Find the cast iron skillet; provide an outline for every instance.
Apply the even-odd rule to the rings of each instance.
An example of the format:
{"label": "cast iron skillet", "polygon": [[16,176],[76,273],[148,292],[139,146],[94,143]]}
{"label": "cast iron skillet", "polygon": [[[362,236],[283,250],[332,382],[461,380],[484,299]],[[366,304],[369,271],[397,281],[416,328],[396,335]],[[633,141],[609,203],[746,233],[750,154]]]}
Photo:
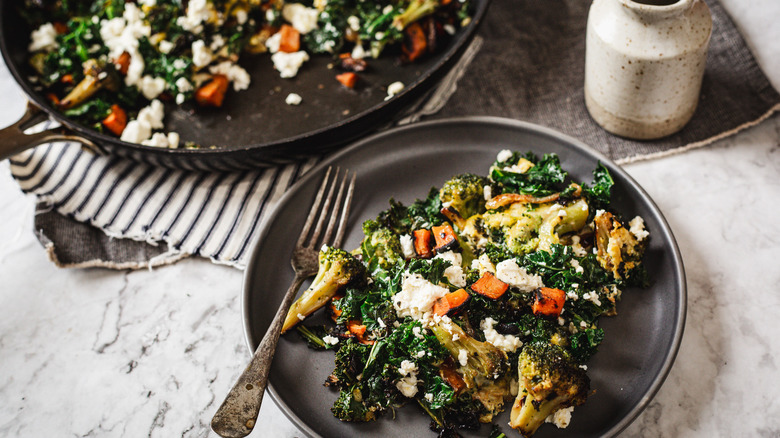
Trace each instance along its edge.
{"label": "cast iron skillet", "polygon": [[[404,110],[420,99],[457,61],[471,40],[486,11],[489,0],[475,0],[472,22],[456,34],[443,50],[421,62],[410,65],[399,65],[398,57],[391,54],[370,62],[370,72],[361,73],[362,83],[354,90],[345,89],[334,78],[336,72],[326,66],[333,61],[329,56],[313,56],[294,79],[281,79],[273,68],[268,55],[246,56],[241,63],[252,75],[252,84],[248,90],[229,95],[222,108],[217,110],[199,109],[195,111],[178,108],[169,110],[166,115],[166,129],[178,132],[183,141],[192,141],[205,146],[215,145],[219,148],[183,149],[163,149],[124,142],[69,120],[51,106],[46,99],[36,93],[28,79],[33,74],[27,63],[30,29],[16,11],[20,2],[0,0],[0,49],[10,71],[29,99],[28,110],[22,120],[0,132],[0,159],[42,143],[60,139],[79,141],[92,149],[159,166],[192,170],[227,170],[270,166],[322,153],[349,142],[366,133],[389,123]],[[59,122],[63,127],[33,135],[24,135],[23,130],[49,118]],[[400,80],[406,85],[405,90],[385,102],[387,84]],[[288,106],[283,101],[291,91],[304,97],[301,106]]]}

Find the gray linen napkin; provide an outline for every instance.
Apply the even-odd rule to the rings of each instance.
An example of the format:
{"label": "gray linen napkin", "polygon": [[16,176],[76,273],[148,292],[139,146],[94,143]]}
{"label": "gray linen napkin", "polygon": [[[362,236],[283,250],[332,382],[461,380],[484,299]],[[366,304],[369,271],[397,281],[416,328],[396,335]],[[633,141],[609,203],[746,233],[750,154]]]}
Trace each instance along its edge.
{"label": "gray linen napkin", "polygon": [[713,17],[713,31],[699,105],[692,119],[684,129],[673,135],[656,141],[634,141],[612,135],[602,129],[590,118],[584,103],[583,87],[584,75],[585,33],[590,2],[579,0],[492,0],[490,9],[479,33],[485,41],[482,49],[457,85],[457,90],[443,108],[431,118],[481,114],[515,118],[550,127],[579,139],[620,163],[652,158],[680,152],[705,145],[758,123],[780,108],[780,96],[760,69],[741,35],[726,11],[717,0],[706,0]]}
{"label": "gray linen napkin", "polygon": [[[426,101],[399,123],[411,123],[422,119],[469,115],[495,115],[526,120],[553,128],[580,139],[620,163],[666,155],[705,145],[759,122],[780,108],[780,98],[758,66],[743,39],[724,9],[714,0],[707,1],[713,13],[714,29],[699,107],[691,122],[679,133],[660,140],[641,142],[628,140],[608,134],[595,124],[585,109],[582,91],[584,68],[584,36],[590,2],[579,0],[494,0],[476,39],[459,64]],[[14,165],[12,170],[26,192],[38,195],[39,203],[35,221],[36,233],[52,259],[59,266],[76,267],[99,266],[119,269],[147,267],[168,263],[195,254],[237,267],[243,267],[245,250],[235,251],[232,259],[223,258],[224,252],[209,253],[200,251],[203,245],[197,245],[194,253],[181,246],[181,241],[149,238],[148,234],[125,236],[92,217],[79,217],[79,211],[65,211],[67,202],[52,202],[51,189],[41,192],[46,184],[36,181],[30,170],[34,165]],[[269,201],[240,222],[252,231],[284,189],[295,180],[294,176],[264,189]],[[253,232],[237,235],[226,229],[224,240],[234,246],[251,239]],[[37,156],[27,158],[44,160],[44,152],[37,152]],[[45,173],[39,171],[38,178],[46,178],[51,168]],[[300,169],[290,173],[298,176],[306,170]],[[122,180],[123,185],[133,185],[133,180]],[[207,225],[194,222],[191,228]],[[280,168],[270,172],[286,172]]]}

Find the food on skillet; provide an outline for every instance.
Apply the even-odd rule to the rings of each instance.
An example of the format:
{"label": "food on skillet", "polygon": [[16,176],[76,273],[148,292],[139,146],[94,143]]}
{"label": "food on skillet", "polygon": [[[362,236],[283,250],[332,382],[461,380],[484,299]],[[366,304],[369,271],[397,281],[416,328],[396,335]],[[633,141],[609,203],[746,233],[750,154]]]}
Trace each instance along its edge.
{"label": "food on skillet", "polygon": [[[90,0],[25,0],[21,12],[33,28],[29,42],[30,63],[38,75],[31,79],[48,99],[68,117],[101,132],[113,134],[128,142],[161,147],[178,147],[179,139],[176,133],[163,131],[164,105],[185,105],[194,107],[220,107],[225,99],[240,98],[229,94],[249,88],[251,75],[240,66],[240,57],[268,53],[269,68],[275,68],[282,78],[293,78],[312,55],[333,56],[335,86],[354,88],[360,84],[360,74],[370,66],[370,60],[390,51],[396,52],[403,62],[413,62],[437,50],[461,27],[469,23],[468,0],[320,0],[293,2],[278,0]],[[301,96],[290,94],[286,100],[289,105],[301,104]],[[392,84],[396,94],[400,85]]]}
{"label": "food on skillet", "polygon": [[[623,289],[647,283],[641,259],[649,237],[641,217],[625,218],[609,206],[613,180],[605,166],[596,167],[591,184],[572,182],[556,155],[537,156],[502,150],[486,176],[459,174],[408,207],[391,199],[389,208],[363,224],[364,237],[359,248],[352,252],[323,246],[320,255],[320,273],[287,314],[284,330],[296,329],[313,349],[335,349],[335,368],[325,384],[339,391],[331,412],[341,421],[369,422],[403,404],[416,404],[432,420],[431,427],[445,437],[457,436],[457,429],[475,429],[509,408],[510,426],[528,438],[547,421],[566,428],[575,407],[584,404],[591,391],[586,364],[605,336],[598,324],[600,315],[613,316]],[[323,306],[335,324],[309,326],[299,323]],[[493,425],[494,436],[502,436],[498,425]]]}

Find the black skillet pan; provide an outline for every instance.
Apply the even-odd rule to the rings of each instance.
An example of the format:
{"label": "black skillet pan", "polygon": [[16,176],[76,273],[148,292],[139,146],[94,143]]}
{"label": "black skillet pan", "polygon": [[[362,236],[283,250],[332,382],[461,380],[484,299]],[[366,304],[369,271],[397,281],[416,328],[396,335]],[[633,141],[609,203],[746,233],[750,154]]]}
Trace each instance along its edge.
{"label": "black skillet pan", "polygon": [[[35,92],[28,78],[33,74],[27,63],[30,29],[16,11],[20,1],[0,0],[0,49],[10,71],[29,99],[28,110],[22,120],[0,131],[0,159],[45,142],[60,139],[79,141],[92,149],[159,166],[192,170],[226,170],[265,167],[323,153],[389,123],[405,109],[419,100],[457,61],[471,40],[486,11],[489,0],[473,0],[474,11],[471,23],[456,33],[446,47],[424,60],[410,65],[400,65],[397,56],[388,55],[376,60],[370,60],[370,71],[361,74],[361,82],[355,90],[346,89],[335,80],[336,71],[326,67],[333,61],[329,56],[313,56],[293,79],[282,79],[274,69],[268,55],[245,56],[240,63],[253,76],[250,89],[228,95],[221,109],[190,111],[179,108],[169,109],[166,115],[166,130],[178,132],[182,140],[216,148],[184,149],[163,149],[124,142],[69,120],[51,106],[47,100]],[[62,127],[32,135],[24,135],[23,130],[49,118],[60,123]],[[405,84],[404,91],[385,101],[387,85],[399,80]],[[291,91],[301,95],[304,101],[298,106],[285,105],[285,98]]]}

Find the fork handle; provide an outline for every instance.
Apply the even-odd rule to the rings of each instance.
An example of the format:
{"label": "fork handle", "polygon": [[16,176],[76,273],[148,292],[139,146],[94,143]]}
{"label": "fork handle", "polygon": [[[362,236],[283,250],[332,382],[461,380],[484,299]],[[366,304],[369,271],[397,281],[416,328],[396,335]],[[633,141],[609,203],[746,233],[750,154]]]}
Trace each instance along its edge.
{"label": "fork handle", "polygon": [[220,436],[226,438],[239,438],[244,437],[252,431],[257,419],[268,380],[269,371],[280,336],[282,326],[293,300],[306,277],[296,274],[295,279],[287,291],[275,316],[247,367],[238,379],[213,417],[211,424],[212,429]]}

